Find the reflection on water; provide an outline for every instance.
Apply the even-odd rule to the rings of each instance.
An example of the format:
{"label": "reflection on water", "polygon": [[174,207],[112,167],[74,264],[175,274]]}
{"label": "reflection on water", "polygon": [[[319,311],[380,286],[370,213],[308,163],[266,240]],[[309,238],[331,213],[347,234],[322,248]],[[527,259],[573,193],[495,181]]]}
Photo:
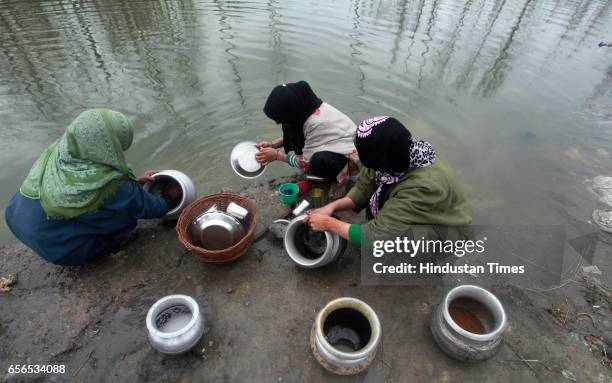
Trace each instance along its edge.
{"label": "reflection on water", "polygon": [[[129,114],[139,128],[128,158],[138,172],[150,167],[178,168],[193,176],[202,194],[247,184],[232,174],[227,157],[233,144],[242,139],[273,138],[280,131],[260,112],[268,92],[278,82],[307,79],[321,96],[358,121],[372,114],[392,114],[408,124],[417,136],[430,140],[454,164],[470,197],[475,217],[479,222],[571,223],[587,220],[597,201],[584,190],[583,180],[598,174],[610,174],[612,49],[596,47],[599,41],[607,40],[612,18],[611,2],[605,0],[583,1],[557,0],[505,0],[285,1],[123,1],[13,0],[0,3],[0,154],[4,170],[0,175],[0,201],[4,204],[21,182],[35,158],[82,109],[98,106],[112,107]],[[266,178],[289,173],[288,168],[273,164]],[[2,225],[0,239],[3,243],[11,239]]]}

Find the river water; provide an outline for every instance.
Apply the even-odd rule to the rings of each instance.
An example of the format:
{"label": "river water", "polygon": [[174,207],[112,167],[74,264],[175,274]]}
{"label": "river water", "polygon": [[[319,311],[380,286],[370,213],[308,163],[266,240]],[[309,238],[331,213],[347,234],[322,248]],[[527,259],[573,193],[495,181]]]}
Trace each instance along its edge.
{"label": "river water", "polygon": [[[454,166],[468,195],[476,223],[542,223],[575,226],[588,221],[598,199],[586,189],[584,181],[596,175],[612,175],[612,48],[598,47],[600,41],[612,41],[612,7],[610,1],[529,0],[281,1],[243,1],[5,0],[0,3],[0,199],[3,206],[19,186],[34,160],[84,108],[107,107],[125,112],[137,125],[135,143],[126,156],[137,173],[148,168],[175,168],[192,175],[202,195],[227,187],[238,188],[249,184],[232,173],[228,160],[232,145],[243,139],[274,139],[281,131],[261,111],[269,90],[278,83],[308,80],[318,95],[358,122],[371,115],[391,114],[405,123],[415,136],[429,140]],[[288,167],[273,163],[260,181],[292,172]],[[0,244],[15,241],[2,221]]]}

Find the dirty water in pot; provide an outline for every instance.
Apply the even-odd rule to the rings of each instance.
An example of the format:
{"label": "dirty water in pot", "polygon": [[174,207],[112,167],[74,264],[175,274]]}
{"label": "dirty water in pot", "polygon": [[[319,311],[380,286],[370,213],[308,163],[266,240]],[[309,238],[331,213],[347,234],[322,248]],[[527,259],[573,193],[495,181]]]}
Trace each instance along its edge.
{"label": "dirty water in pot", "polygon": [[471,298],[457,298],[450,303],[448,310],[454,322],[465,330],[474,334],[484,334],[491,330],[493,326],[494,320],[492,313],[481,303]]}
{"label": "dirty water in pot", "polygon": [[309,259],[316,259],[321,257],[325,252],[327,244],[327,240],[324,232],[318,232],[311,229],[306,225],[302,224],[297,228],[295,236],[295,243],[296,247],[302,256]]}

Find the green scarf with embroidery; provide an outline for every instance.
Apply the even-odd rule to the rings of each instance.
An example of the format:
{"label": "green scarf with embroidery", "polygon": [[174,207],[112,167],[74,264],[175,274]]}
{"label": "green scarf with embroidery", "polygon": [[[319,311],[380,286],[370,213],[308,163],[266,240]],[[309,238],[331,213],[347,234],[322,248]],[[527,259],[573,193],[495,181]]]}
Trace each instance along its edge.
{"label": "green scarf with embroidery", "polygon": [[34,164],[20,189],[24,196],[34,199],[39,199],[43,209],[50,218],[73,218],[85,213],[97,211],[107,198],[115,193],[121,182],[128,178],[135,179],[122,153],[130,147],[133,139],[133,126],[124,114],[106,109],[92,109],[82,113],[70,124],[61,138],[49,146]]}

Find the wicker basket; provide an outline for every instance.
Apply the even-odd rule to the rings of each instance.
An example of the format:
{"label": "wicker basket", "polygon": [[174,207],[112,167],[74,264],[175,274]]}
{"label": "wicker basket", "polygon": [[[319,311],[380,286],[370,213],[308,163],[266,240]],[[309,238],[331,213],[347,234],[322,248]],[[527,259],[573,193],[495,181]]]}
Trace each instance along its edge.
{"label": "wicker basket", "polygon": [[[198,255],[203,261],[213,263],[223,263],[232,261],[242,256],[247,252],[251,245],[253,240],[254,234],[259,218],[259,212],[255,203],[248,198],[236,193],[218,193],[198,198],[183,210],[177,222],[176,228],[180,242],[192,253]],[[236,203],[250,211],[245,224],[247,233],[239,242],[228,248],[221,250],[210,250],[194,245],[189,237],[189,228],[193,221],[202,213],[216,203],[220,210],[225,211],[227,207],[231,202]]]}

